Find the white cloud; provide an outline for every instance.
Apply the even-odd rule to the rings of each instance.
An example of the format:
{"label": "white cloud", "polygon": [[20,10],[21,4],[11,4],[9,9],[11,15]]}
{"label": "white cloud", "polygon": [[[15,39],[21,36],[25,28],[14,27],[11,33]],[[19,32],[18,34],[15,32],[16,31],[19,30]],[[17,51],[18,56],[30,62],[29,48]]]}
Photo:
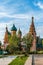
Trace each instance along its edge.
{"label": "white cloud", "polygon": [[24,19],[30,19],[30,15],[29,17],[28,14],[14,14],[12,15],[6,12],[0,12],[0,18],[6,17],[13,18],[17,18],[21,19],[19,18]]}
{"label": "white cloud", "polygon": [[34,5],[40,7],[38,8],[43,9],[43,4],[40,2],[36,2],[38,3],[34,3]]}
{"label": "white cloud", "polygon": [[10,18],[29,18],[28,15],[24,14],[16,14],[12,15],[6,15]]}
{"label": "white cloud", "polygon": [[[0,12],[0,18],[8,17],[9,18],[13,18],[24,19],[31,19],[32,15],[33,17],[34,15],[35,19],[40,20],[38,19],[43,18],[42,15],[43,17],[43,15],[42,11],[40,14],[40,12],[36,13],[38,12],[34,13],[36,12],[31,12],[24,14],[10,14],[7,12]],[[38,14],[38,15],[37,16],[37,14]]]}

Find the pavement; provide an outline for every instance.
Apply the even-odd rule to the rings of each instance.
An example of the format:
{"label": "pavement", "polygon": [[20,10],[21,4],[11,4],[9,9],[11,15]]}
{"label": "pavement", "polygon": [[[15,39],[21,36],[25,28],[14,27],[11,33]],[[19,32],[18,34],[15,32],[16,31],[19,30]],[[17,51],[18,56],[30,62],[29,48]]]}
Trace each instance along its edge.
{"label": "pavement", "polygon": [[37,56],[37,54],[34,58],[34,61],[35,65],[43,65],[43,55],[42,54],[40,55]]}
{"label": "pavement", "polygon": [[16,58],[15,56],[7,56],[9,57],[1,58],[0,59],[0,65],[8,65],[12,60]]}
{"label": "pavement", "polygon": [[43,54],[38,54],[34,55],[30,55],[26,61],[24,65],[43,65]]}
{"label": "pavement", "polygon": [[30,55],[26,61],[24,65],[32,65],[32,56]]}
{"label": "pavement", "polygon": [[[33,64],[32,61],[32,55],[29,55],[29,56],[24,65],[43,65],[43,55],[39,55],[41,54],[37,55],[33,55]],[[11,61],[17,57],[18,56],[7,56],[9,57],[1,58],[0,59],[0,65],[8,65]]]}

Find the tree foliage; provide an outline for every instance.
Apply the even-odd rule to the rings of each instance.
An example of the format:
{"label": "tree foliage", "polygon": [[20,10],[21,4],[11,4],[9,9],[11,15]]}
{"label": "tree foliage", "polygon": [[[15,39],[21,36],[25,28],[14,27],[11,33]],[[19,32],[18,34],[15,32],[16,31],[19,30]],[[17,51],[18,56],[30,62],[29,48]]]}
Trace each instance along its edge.
{"label": "tree foliage", "polygon": [[29,35],[27,35],[23,37],[23,42],[24,40],[27,45],[28,50],[30,50],[31,45],[32,46],[33,37],[30,33]]}
{"label": "tree foliage", "polygon": [[11,36],[9,40],[9,44],[12,45],[17,46],[18,40],[17,36],[15,35],[13,36]]}
{"label": "tree foliage", "polygon": [[18,44],[20,40],[16,35],[14,35],[10,37],[9,40],[9,44],[6,49],[8,52],[12,53],[17,50],[18,46]]}

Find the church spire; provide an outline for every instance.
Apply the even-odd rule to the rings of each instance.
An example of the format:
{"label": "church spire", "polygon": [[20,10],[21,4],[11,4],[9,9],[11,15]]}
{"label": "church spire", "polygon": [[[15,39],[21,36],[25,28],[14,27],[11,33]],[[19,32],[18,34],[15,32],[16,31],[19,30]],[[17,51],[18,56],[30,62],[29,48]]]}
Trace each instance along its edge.
{"label": "church spire", "polygon": [[18,33],[18,37],[21,38],[22,34],[21,30],[20,29],[19,27]]}
{"label": "church spire", "polygon": [[34,23],[34,17],[32,17],[32,22],[30,26],[30,31],[28,32],[34,36],[36,35],[36,33]]}
{"label": "church spire", "polygon": [[8,29],[6,25],[6,32],[8,32]]}
{"label": "church spire", "polygon": [[32,17],[32,24],[34,20],[34,17]]}
{"label": "church spire", "polygon": [[4,42],[5,44],[8,43],[8,35],[10,35],[10,31],[9,33],[8,29],[6,25],[6,29],[4,38]]}
{"label": "church spire", "polygon": [[32,51],[36,51],[36,33],[34,23],[34,17],[32,17],[32,22],[31,22],[29,34],[31,34],[33,36],[32,47],[29,49]]}

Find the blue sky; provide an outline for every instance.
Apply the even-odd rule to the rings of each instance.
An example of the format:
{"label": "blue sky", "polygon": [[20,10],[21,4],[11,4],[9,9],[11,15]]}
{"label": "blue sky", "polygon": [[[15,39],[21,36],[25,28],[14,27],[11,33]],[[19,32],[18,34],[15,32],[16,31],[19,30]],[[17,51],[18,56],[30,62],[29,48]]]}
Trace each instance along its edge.
{"label": "blue sky", "polygon": [[37,35],[41,37],[42,39],[43,35],[43,0],[0,0],[0,40],[3,41],[5,32],[5,28],[7,24],[8,28],[9,32],[10,31],[13,24],[15,24],[15,25],[17,28],[18,30],[20,28],[22,32],[23,36],[24,35],[29,32],[29,30],[31,22],[31,17],[34,16],[34,22],[36,30]]}

